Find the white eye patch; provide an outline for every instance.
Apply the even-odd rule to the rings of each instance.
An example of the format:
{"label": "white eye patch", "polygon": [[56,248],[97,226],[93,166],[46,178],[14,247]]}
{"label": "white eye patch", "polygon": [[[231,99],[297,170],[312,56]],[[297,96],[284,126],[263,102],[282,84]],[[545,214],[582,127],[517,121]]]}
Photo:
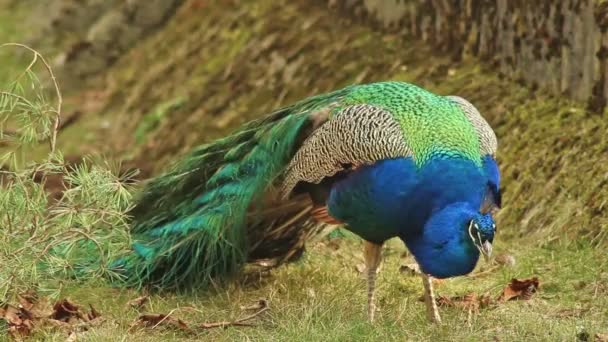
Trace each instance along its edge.
{"label": "white eye patch", "polygon": [[[481,242],[482,240],[478,225],[472,220],[471,220],[468,228],[468,232],[471,239],[474,243],[474,244],[482,253],[481,248]],[[472,231],[475,230],[475,232]]]}

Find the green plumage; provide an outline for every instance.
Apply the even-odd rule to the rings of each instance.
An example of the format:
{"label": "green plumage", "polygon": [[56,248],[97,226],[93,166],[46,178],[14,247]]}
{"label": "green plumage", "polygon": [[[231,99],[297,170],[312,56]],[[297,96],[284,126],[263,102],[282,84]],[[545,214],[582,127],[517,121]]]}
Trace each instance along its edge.
{"label": "green plumage", "polygon": [[344,100],[344,105],[359,104],[366,104],[381,107],[391,113],[400,125],[407,144],[412,150],[417,164],[420,165],[433,156],[439,154],[450,156],[465,157],[480,163],[481,159],[478,138],[473,127],[460,107],[444,96],[439,96],[414,85],[400,82],[383,82],[357,86]]}
{"label": "green plumage", "polygon": [[[480,162],[480,142],[473,126],[459,106],[445,97],[435,95],[413,85],[399,82],[385,82],[350,87],[331,93],[309,98],[250,123],[228,137],[197,148],[166,173],[152,180],[142,192],[132,213],[133,253],[113,262],[112,267],[122,272],[128,286],[148,286],[164,289],[205,286],[212,279],[236,273],[251,256],[253,245],[267,247],[263,240],[275,241],[276,250],[283,253],[304,238],[296,232],[303,227],[311,227],[307,210],[293,202],[294,212],[264,214],[268,210],[265,198],[278,187],[285,176],[286,168],[302,144],[322,124],[349,106],[363,104],[382,108],[389,112],[401,127],[403,139],[412,151],[417,164],[435,156],[444,157],[459,156]],[[377,123],[363,122],[361,128],[372,131]],[[276,233],[290,228],[294,232],[287,234]],[[369,141],[370,144],[383,144],[383,141]]]}
{"label": "green plumage", "polygon": [[112,267],[120,270],[129,286],[150,286],[165,289],[204,286],[214,277],[229,275],[237,271],[247,259],[248,245],[246,228],[249,209],[271,188],[292,156],[301,133],[310,123],[308,113],[341,97],[342,91],[314,97],[278,111],[266,117],[248,124],[232,135],[207,145],[197,148],[165,174],[152,180],[144,189],[132,213],[133,217],[132,228],[135,252],[115,262]]}

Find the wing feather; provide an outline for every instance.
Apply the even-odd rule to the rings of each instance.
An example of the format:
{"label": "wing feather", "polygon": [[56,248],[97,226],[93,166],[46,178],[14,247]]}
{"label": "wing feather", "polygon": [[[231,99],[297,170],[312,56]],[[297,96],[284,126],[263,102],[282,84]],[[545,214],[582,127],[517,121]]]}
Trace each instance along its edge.
{"label": "wing feather", "polygon": [[374,163],[379,160],[401,157],[413,157],[413,153],[407,144],[399,124],[389,112],[379,107],[365,104],[346,106],[317,129],[307,138],[291,160],[286,171],[281,193],[286,199],[298,183],[303,182],[318,184],[325,178],[333,176],[348,167]]}
{"label": "wing feather", "polygon": [[499,172],[496,160],[497,140],[495,133],[491,127],[474,106],[469,102],[461,97],[455,96],[447,96],[450,100],[459,105],[473,126],[479,139],[480,149],[480,153],[482,157],[483,164],[483,168],[488,178],[488,187],[482,203],[481,212],[489,212],[502,206],[502,196],[500,190],[500,185]]}

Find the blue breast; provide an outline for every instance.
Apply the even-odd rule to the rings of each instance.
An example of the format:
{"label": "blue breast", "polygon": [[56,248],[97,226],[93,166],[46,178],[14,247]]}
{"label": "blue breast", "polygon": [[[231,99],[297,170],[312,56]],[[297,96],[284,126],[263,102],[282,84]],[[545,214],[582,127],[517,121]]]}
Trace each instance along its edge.
{"label": "blue breast", "polygon": [[333,185],[328,201],[329,214],[347,224],[347,228],[368,241],[379,243],[396,236],[401,237],[404,241],[420,235],[425,223],[433,212],[453,203],[460,202],[467,202],[473,207],[479,208],[488,179],[484,170],[471,161],[459,158],[431,160],[418,169],[411,158],[398,158],[379,161],[374,164],[360,167],[346,178]]}

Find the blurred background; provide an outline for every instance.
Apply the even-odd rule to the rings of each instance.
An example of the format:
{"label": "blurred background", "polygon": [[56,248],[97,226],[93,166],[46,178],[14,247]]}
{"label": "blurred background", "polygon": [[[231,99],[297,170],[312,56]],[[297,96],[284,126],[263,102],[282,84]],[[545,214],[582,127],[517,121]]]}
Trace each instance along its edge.
{"label": "blurred background", "polygon": [[[608,246],[608,115],[605,110],[608,93],[608,2],[597,0],[532,1],[482,0],[315,0],[311,1],[163,0],[0,0],[0,42],[22,42],[42,53],[52,67],[63,94],[62,120],[57,143],[69,162],[88,154],[101,154],[113,160],[121,160],[125,169],[139,169],[140,180],[158,174],[180,155],[199,144],[219,138],[244,123],[297,100],[352,84],[396,79],[414,83],[440,94],[462,96],[474,104],[497,132],[499,143],[498,159],[505,187],[502,210],[498,214],[498,248],[519,260],[541,254],[543,258],[526,264],[523,273],[543,273],[542,264],[559,274],[600,258],[589,273],[557,280],[546,279],[548,291],[587,291],[586,303],[594,302],[598,292],[608,294],[607,260],[600,252]],[[19,49],[0,48],[0,81],[14,79],[31,60],[30,52]],[[602,325],[607,312],[596,307],[592,318],[577,315],[565,324],[574,331],[582,319],[592,319],[594,328]],[[571,266],[551,264],[554,251],[573,251],[561,257]],[[30,150],[27,159],[40,157],[46,147]],[[49,78],[41,75],[42,82],[52,89]]]}
{"label": "blurred background", "polygon": [[[499,215],[503,234],[528,237],[539,232],[546,239],[587,236],[597,242],[605,241],[608,218],[604,208],[608,199],[608,147],[605,109],[607,90],[608,5],[601,1],[549,1],[521,4],[508,1],[352,1],[278,1],[132,0],[126,1],[94,0],[70,1],[0,0],[0,41],[26,43],[40,51],[52,64],[64,96],[63,120],[58,145],[69,158],[92,152],[115,156],[142,170],[141,178],[154,174],[195,145],[223,136],[241,124],[301,98],[351,84],[387,80],[407,80],[442,94],[459,94],[476,105],[498,133],[500,146],[498,155],[506,187],[505,208]],[[27,64],[31,59],[27,51],[2,49],[0,76],[19,73],[23,69],[7,67],[14,63]]]}

